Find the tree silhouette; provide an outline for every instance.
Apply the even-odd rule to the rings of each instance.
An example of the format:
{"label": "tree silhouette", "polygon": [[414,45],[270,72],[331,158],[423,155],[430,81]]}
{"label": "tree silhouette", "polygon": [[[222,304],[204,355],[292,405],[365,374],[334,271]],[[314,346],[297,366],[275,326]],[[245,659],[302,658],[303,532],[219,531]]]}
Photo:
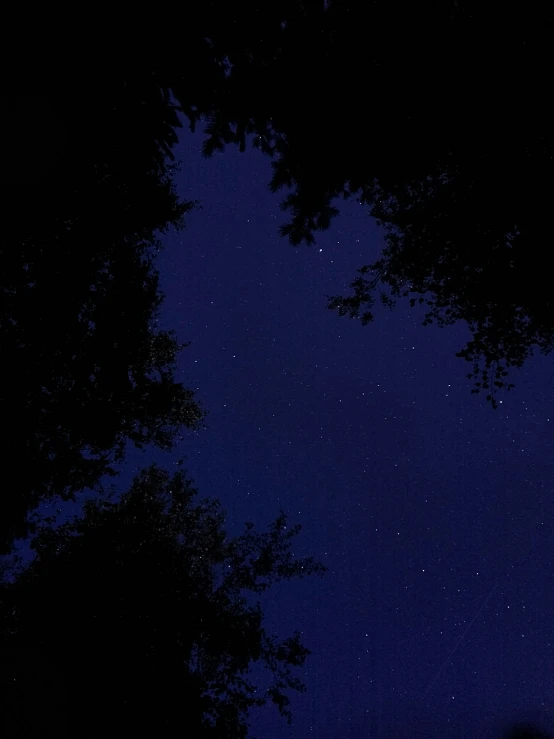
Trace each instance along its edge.
{"label": "tree silhouette", "polygon": [[[177,199],[165,167],[180,126],[179,112],[188,117],[192,130],[200,121],[206,125],[205,156],[234,143],[244,150],[247,138],[274,160],[271,190],[290,189],[281,205],[291,219],[280,231],[292,244],[311,243],[339,212],[335,199],[356,197],[383,226],[387,244],[381,258],[361,267],[350,296],[330,296],[328,307],[369,323],[375,297],[392,306],[400,297],[427,308],[425,323],[467,322],[473,338],[458,354],[470,363],[475,392],[483,391],[494,406],[498,392],[509,387],[508,370],[522,365],[534,351],[551,352],[554,334],[548,249],[553,152],[551,111],[542,89],[542,70],[550,68],[551,44],[547,42],[549,5],[504,8],[501,14],[473,0],[437,4],[379,0],[368,5],[357,0],[232,6],[216,0],[203,4],[173,44],[164,36],[150,48],[105,49],[104,63],[90,63],[96,52],[84,39],[60,45],[60,54],[41,53],[43,61],[25,83],[25,105],[16,104],[24,85],[6,93],[15,110],[8,140],[15,152],[25,148],[35,130],[40,142],[40,117],[28,100],[48,102],[47,136],[54,141],[48,156],[36,145],[25,153],[23,171],[35,160],[43,175],[26,180],[13,161],[14,185],[6,188],[0,223],[7,238],[0,249],[1,349],[11,360],[4,370],[0,408],[11,433],[7,453],[24,460],[22,479],[0,497],[3,541],[25,533],[25,510],[55,490],[65,496],[98,480],[127,440],[158,439],[167,409],[177,409],[169,423],[174,437],[178,423],[196,424],[202,412],[162,362],[178,350],[168,333],[157,337],[153,327],[160,294],[153,259],[158,231],[181,226],[192,204]],[[162,365],[166,380],[144,381]]]}
{"label": "tree silhouette", "polygon": [[[96,482],[122,454],[126,441],[170,443],[180,425],[197,424],[202,413],[189,392],[173,381],[172,364],[178,348],[171,334],[154,330],[161,298],[153,259],[161,230],[180,227],[193,204],[178,200],[165,166],[180,127],[179,110],[188,117],[191,127],[204,120],[208,136],[203,147],[207,156],[233,142],[243,150],[247,137],[273,159],[272,189],[292,188],[283,205],[293,218],[281,231],[295,244],[313,240],[315,231],[327,228],[337,212],[333,198],[358,194],[387,229],[388,246],[380,262],[362,269],[353,297],[330,299],[330,306],[368,321],[374,291],[380,283],[389,289],[388,302],[406,292],[429,304],[429,319],[447,323],[462,318],[474,331],[474,339],[462,353],[474,364],[474,375],[492,400],[510,365],[522,364],[535,344],[549,352],[552,337],[547,285],[539,285],[541,226],[537,213],[546,212],[549,144],[541,119],[500,127],[500,104],[506,85],[490,96],[490,59],[504,59],[516,39],[532,30],[528,16],[503,12],[504,41],[491,34],[486,11],[465,2],[453,5],[390,3],[290,2],[273,7],[246,3],[237,9],[220,2],[206,3],[183,32],[180,42],[116,55],[105,49],[105,64],[89,64],[93,49],[84,41],[60,44],[60,55],[45,52],[31,79],[21,80],[5,93],[11,112],[5,147],[14,151],[0,224],[7,236],[0,249],[0,349],[11,360],[4,365],[0,410],[10,433],[6,454],[23,461],[17,487],[3,491],[0,501],[1,538],[5,549],[13,536],[26,534],[25,512],[40,499],[55,492],[65,497]],[[517,44],[518,54],[507,59],[501,79],[525,86],[530,53]],[[379,116],[368,111],[365,95],[352,96],[342,81],[346,77],[358,82],[372,77],[371,97],[379,104]],[[486,104],[478,126],[459,111],[475,105]],[[535,96],[525,87],[525,102],[539,107],[544,96]],[[368,20],[375,30],[369,52],[364,33]],[[526,182],[541,161],[543,176]],[[441,89],[445,69],[452,84]],[[472,65],[464,61],[467,48],[472,49]]]}
{"label": "tree silhouette", "polygon": [[[426,303],[425,323],[445,325],[464,319],[474,336],[458,355],[471,362],[475,393],[483,390],[494,407],[498,390],[512,386],[504,379],[510,367],[520,367],[536,348],[545,353],[552,350],[554,332],[546,253],[543,247],[550,231],[547,213],[553,187],[552,116],[541,93],[541,68],[551,54],[544,35],[547,7],[494,14],[486,7],[461,1],[456,14],[419,5],[410,11],[402,4],[374,4],[370,16],[382,32],[372,45],[370,61],[360,40],[367,27],[361,21],[359,4],[332,4],[334,37],[333,76],[325,81],[334,92],[348,68],[358,70],[372,82],[372,97],[380,107],[367,115],[334,93],[336,117],[323,116],[321,135],[311,149],[307,131],[289,136],[284,156],[276,164],[275,186],[291,178],[298,185],[284,203],[294,216],[283,232],[295,244],[312,241],[314,231],[327,226],[333,197],[356,195],[385,229],[386,247],[381,258],[361,268],[350,297],[330,297],[329,307],[368,323],[375,296],[392,306],[398,297],[410,298],[411,305]],[[324,167],[316,167],[316,151],[328,140],[334,141]]]}
{"label": "tree silhouette", "polygon": [[[371,2],[287,2],[262,7],[250,1],[237,8],[216,0],[203,5],[176,44],[161,43],[149,53],[129,55],[137,64],[108,66],[109,72],[89,74],[87,86],[97,97],[112,89],[107,110],[122,97],[112,78],[124,85],[124,113],[95,115],[125,148],[159,164],[174,144],[179,123],[170,90],[194,129],[200,120],[207,123],[203,149],[206,157],[232,143],[244,150],[247,136],[274,160],[271,189],[291,188],[282,205],[292,218],[280,231],[294,244],[313,243],[316,231],[326,229],[339,211],[333,200],[356,196],[385,228],[387,245],[381,259],[361,268],[352,296],[330,297],[330,307],[368,323],[376,292],[390,306],[401,296],[427,306],[426,322],[445,324],[465,320],[474,336],[459,354],[471,363],[476,392],[483,390],[494,406],[496,392],[511,385],[504,379],[510,367],[521,366],[534,350],[551,351],[553,333],[546,252],[541,246],[549,234],[548,211],[553,182],[552,114],[543,90],[543,70],[549,69],[552,53],[547,34],[550,12],[548,4],[503,9],[502,13],[474,0],[414,5],[401,0]],[[62,63],[55,73],[67,82],[67,71]],[[346,79],[363,92],[353,95]]]}
{"label": "tree silhouette", "polygon": [[[548,251],[543,246],[550,234],[549,209],[553,188],[552,113],[543,92],[544,70],[551,67],[552,48],[547,35],[551,11],[547,4],[497,10],[470,0],[442,4],[394,2],[336,2],[332,0],[254,11],[250,3],[244,6],[258,32],[246,39],[235,8],[219,11],[208,35],[213,56],[228,67],[203,110],[208,122],[204,152],[206,157],[232,143],[244,148],[246,135],[253,134],[253,143],[274,159],[271,189],[290,188],[281,206],[292,218],[280,231],[294,245],[314,242],[316,232],[327,228],[339,211],[334,199],[356,196],[385,229],[386,247],[381,258],[361,268],[350,296],[330,296],[329,307],[368,323],[376,296],[391,307],[401,296],[427,307],[425,323],[451,324],[463,319],[474,336],[458,354],[472,364],[473,392],[483,392],[494,407],[498,391],[512,387],[506,379],[510,367],[520,367],[534,351],[551,352],[554,334]],[[190,112],[185,86],[177,81],[172,89],[193,124],[199,109]]]}
{"label": "tree silhouette", "polygon": [[55,494],[68,498],[81,489],[94,486],[103,474],[113,472],[113,463],[121,459],[128,440],[140,446],[150,443],[169,449],[182,427],[195,427],[204,416],[192,392],[174,380],[176,356],[181,348],[173,332],[158,329],[157,320],[162,298],[154,256],[161,247],[159,233],[184,226],[184,217],[196,204],[178,199],[164,160],[175,139],[176,111],[154,77],[139,69],[137,79],[117,69],[104,78],[100,72],[80,82],[95,105],[86,107],[75,95],[65,95],[63,74],[57,86],[35,83],[35,94],[18,107],[17,94],[12,101],[19,113],[39,115],[41,95],[68,131],[63,149],[44,179],[18,177],[4,195],[8,206],[0,214],[0,224],[7,237],[0,248],[0,348],[4,357],[0,409],[8,432],[4,454],[21,462],[17,483],[0,494],[0,544],[5,552],[14,536],[24,536],[27,531],[26,513],[42,498]]}
{"label": "tree silhouette", "polygon": [[[139,474],[128,492],[117,502],[107,496],[88,502],[83,517],[53,529],[48,523],[41,526],[33,543],[37,558],[10,583],[2,585],[0,602],[4,654],[13,656],[3,671],[4,686],[11,685],[11,696],[2,691],[5,726],[2,736],[15,736],[12,722],[25,713],[37,714],[33,706],[46,676],[36,666],[18,692],[12,676],[22,676],[21,660],[37,649],[43,664],[64,684],[56,698],[66,704],[66,722],[71,736],[96,737],[111,733],[151,733],[158,736],[246,737],[249,710],[270,701],[290,720],[289,692],[305,689],[294,673],[308,655],[298,633],[281,641],[266,632],[258,596],[277,581],[325,571],[310,558],[296,560],[289,546],[301,527],[288,526],[282,513],[266,533],[257,533],[250,523],[237,538],[226,537],[222,510],[216,500],[193,501],[197,493],[181,471],[173,476],[153,465]],[[249,678],[249,666],[257,661],[265,666],[271,679],[265,690]],[[48,729],[49,719],[42,717],[42,730]]]}

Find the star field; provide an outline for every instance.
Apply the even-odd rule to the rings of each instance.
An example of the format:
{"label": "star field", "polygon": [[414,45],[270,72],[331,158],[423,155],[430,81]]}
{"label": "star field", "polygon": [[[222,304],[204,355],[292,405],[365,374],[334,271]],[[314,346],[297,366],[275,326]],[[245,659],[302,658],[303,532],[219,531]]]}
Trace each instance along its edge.
{"label": "star field", "polygon": [[201,200],[203,208],[188,215],[186,231],[167,235],[159,258],[165,301],[160,322],[191,343],[179,359],[180,378],[209,410],[206,430],[185,434],[182,447],[171,454],[132,451],[124,467],[121,485],[152,458],[170,466],[181,456],[201,495],[220,497],[228,513],[228,530],[236,534],[246,519],[265,527],[282,509],[303,527],[296,546],[297,556],[313,555],[330,569],[324,577],[279,585],[264,601],[270,627],[284,635],[298,629],[312,652],[304,669],[307,692],[294,698],[292,727],[267,709],[253,715],[252,734],[269,739],[345,739],[415,737],[493,737],[509,719],[531,718],[552,729],[554,602],[551,523],[553,519],[552,396],[554,369],[551,358],[537,357],[511,378],[516,385],[496,411],[470,391],[467,363],[455,357],[469,336],[463,324],[444,329],[422,326],[423,312],[402,302],[392,311],[376,305],[374,323],[365,327],[326,309],[326,296],[346,293],[357,268],[377,258],[383,237],[364,209],[354,202],[340,203],[341,214],[313,247],[294,248],[278,236],[280,196],[269,193],[270,164],[259,152],[230,150],[207,161],[200,157],[201,136],[184,131],[175,153],[182,166],[175,179],[182,197]]}

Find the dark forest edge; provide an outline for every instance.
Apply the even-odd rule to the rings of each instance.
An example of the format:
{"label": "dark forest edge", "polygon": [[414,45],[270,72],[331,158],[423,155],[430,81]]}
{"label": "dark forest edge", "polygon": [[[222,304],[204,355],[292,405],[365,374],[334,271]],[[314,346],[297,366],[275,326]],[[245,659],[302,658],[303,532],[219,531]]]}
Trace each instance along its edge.
{"label": "dark forest edge", "polygon": [[[14,570],[0,587],[1,676],[0,711],[3,722],[2,736],[100,737],[109,725],[114,734],[150,733],[156,736],[247,737],[249,709],[272,703],[290,723],[290,693],[306,689],[295,673],[309,654],[298,632],[280,641],[265,630],[259,596],[277,582],[325,572],[325,568],[311,558],[297,559],[290,547],[302,527],[288,524],[283,512],[265,532],[258,533],[249,522],[241,535],[229,539],[224,530],[225,516],[217,499],[195,500],[197,492],[182,471],[172,475],[154,465],[138,474],[129,491],[116,500],[113,492],[87,502],[83,515],[54,528],[47,521],[40,526],[33,541],[35,560]],[[253,663],[261,663],[270,677],[266,686],[253,683],[247,672]]]}
{"label": "dark forest edge", "polygon": [[[2,590],[3,636],[20,658],[51,617],[67,659],[82,671],[90,665],[108,681],[116,677],[94,660],[108,652],[118,630],[107,622],[116,607],[121,633],[140,633],[143,658],[161,674],[176,647],[206,666],[180,675],[197,702],[189,724],[205,733],[204,716],[213,715],[220,736],[243,736],[248,709],[260,700],[240,675],[241,665],[265,658],[277,681],[266,697],[287,714],[287,691],[302,689],[288,668],[301,665],[307,653],[297,637],[279,646],[263,632],[260,610],[251,611],[238,594],[244,584],[255,592],[259,572],[296,576],[277,525],[271,545],[248,529],[236,550],[228,549],[217,508],[191,508],[186,481],[148,470],[120,504],[105,503],[99,481],[123,459],[126,442],[172,449],[185,428],[199,428],[205,416],[192,391],[175,381],[176,355],[186,345],[156,324],[163,299],[155,259],[163,231],[184,228],[186,215],[199,204],[178,199],[168,169],[182,113],[192,127],[206,125],[205,156],[235,144],[243,151],[248,139],[272,159],[271,190],[289,189],[281,208],[292,218],[280,231],[294,245],[308,244],[339,215],[338,199],[357,197],[386,230],[386,247],[379,261],[361,267],[350,296],[329,297],[329,308],[369,324],[376,295],[390,307],[400,298],[428,307],[426,322],[442,325],[465,320],[474,337],[458,354],[472,365],[473,392],[483,392],[494,407],[511,368],[522,366],[535,350],[551,352],[554,331],[547,244],[552,186],[552,123],[538,70],[551,68],[545,37],[549,7],[504,8],[500,17],[477,2],[448,3],[387,3],[285,2],[278,7],[203,3],[176,43],[111,66],[70,64],[47,53],[29,86],[7,93],[8,121],[1,224],[6,237],[0,247],[0,347],[3,357],[1,411],[7,433],[5,459],[17,461],[17,482],[5,482],[0,500],[0,539],[6,552],[15,538],[33,534],[37,560]],[[45,635],[40,650],[43,668],[27,671],[26,696],[3,691],[3,699],[22,708],[14,721],[30,718],[25,702],[31,695],[58,700],[72,688]],[[163,623],[165,605],[175,614],[213,582],[214,574],[234,554],[222,601],[202,600],[209,627],[196,625],[189,633],[146,628],[145,621]],[[88,507],[84,519],[58,528],[33,524],[28,511],[50,496],[72,499],[81,490],[97,487],[98,499]],[[161,680],[150,686],[150,721],[175,720],[175,693]],[[97,622],[79,610],[80,566],[88,570],[98,594]],[[54,590],[69,611],[36,617]],[[186,594],[167,580],[194,561]],[[175,521],[192,531],[194,546],[183,550]],[[70,708],[94,724],[97,707],[78,703]],[[123,668],[134,644],[130,636],[117,653]],[[92,633],[102,623],[93,648],[80,629],[87,622]],[[232,694],[219,691],[223,677],[237,679]],[[170,485],[182,495],[179,504],[164,498]],[[347,77],[368,92],[359,95],[341,82]],[[379,29],[368,51],[367,23]],[[221,617],[226,626],[224,639],[212,625]],[[508,103],[528,114],[506,116]],[[207,547],[206,563],[197,564],[202,545]],[[116,569],[106,564],[111,555],[120,557]],[[38,109],[45,134],[37,138]],[[144,511],[161,525],[154,532]],[[172,565],[164,578],[159,563]],[[74,633],[78,651],[66,637]]]}
{"label": "dark forest edge", "polygon": [[[26,564],[13,559],[0,578],[0,723],[2,737],[80,737],[93,739],[105,735],[107,725],[115,733],[145,732],[162,737],[180,735],[210,739],[248,739],[251,708],[272,705],[290,725],[292,695],[306,691],[296,673],[310,654],[297,632],[281,640],[267,632],[259,596],[282,580],[325,574],[326,568],[311,557],[296,559],[292,546],[302,526],[290,524],[282,511],[266,531],[258,532],[247,522],[242,533],[232,538],[225,533],[225,515],[217,499],[197,499],[198,492],[183,470],[172,475],[155,465],[140,472],[125,495],[106,490],[87,502],[83,514],[56,527],[43,519],[33,540],[34,559]],[[529,723],[518,723],[502,731],[501,739],[551,739],[551,735]],[[253,664],[263,665],[267,679],[262,683],[248,675]]]}
{"label": "dark forest edge", "polygon": [[[4,551],[15,537],[24,537],[33,528],[25,515],[42,500],[57,495],[68,501],[80,490],[94,487],[105,474],[113,475],[129,440],[139,448],[150,444],[170,450],[185,428],[199,428],[206,413],[194,399],[194,392],[175,381],[177,355],[185,346],[172,331],[161,330],[157,324],[163,299],[155,257],[161,247],[160,234],[184,227],[184,218],[198,203],[179,200],[165,166],[165,150],[157,144],[156,126],[166,131],[165,116],[172,113],[167,97],[156,87],[143,83],[140,93],[128,91],[124,79],[94,79],[98,92],[96,106],[86,125],[74,130],[63,123],[76,113],[77,101],[64,98],[61,92],[26,98],[14,96],[11,102],[15,128],[25,112],[48,108],[53,121],[58,121],[55,164],[39,181],[19,181],[8,193],[9,206],[0,215],[5,231],[18,234],[0,248],[2,307],[0,318],[0,349],[11,361],[3,365],[1,415],[10,431],[3,446],[7,458],[18,460],[17,491],[4,490],[0,500],[0,532]],[[140,106],[140,99],[150,95],[148,107]]]}
{"label": "dark forest edge", "polygon": [[[192,128],[206,124],[205,156],[235,143],[243,151],[248,138],[272,160],[271,190],[290,189],[281,206],[292,218],[280,231],[293,244],[312,243],[338,213],[336,199],[357,197],[386,230],[386,246],[380,260],[360,267],[351,296],[330,296],[328,307],[369,324],[376,298],[391,306],[400,298],[428,307],[425,323],[467,322],[473,337],[458,354],[471,364],[472,393],[482,392],[495,408],[499,393],[514,386],[507,380],[510,368],[521,367],[534,351],[551,352],[554,329],[548,262],[549,209],[552,193],[552,125],[538,70],[549,68],[541,12],[549,16],[548,6],[503,10],[500,18],[486,5],[461,0],[437,7],[435,3],[364,2],[291,2],[261,8],[248,1],[238,8],[207,2],[186,27],[180,44],[165,44],[126,63],[106,53],[107,64],[82,68],[78,88],[87,95],[67,95],[75,88],[74,67],[52,53],[36,72],[29,91],[12,99],[11,151],[28,151],[24,168],[14,161],[2,222],[5,232],[19,234],[1,250],[3,306],[1,318],[2,353],[16,358],[5,370],[2,417],[15,420],[8,455],[25,453],[19,496],[3,495],[0,516],[4,537],[25,536],[24,512],[53,491],[68,498],[110,471],[126,440],[167,446],[178,436],[177,426],[198,426],[204,414],[190,392],[174,381],[173,368],[178,345],[170,334],[154,330],[161,298],[153,255],[160,245],[157,233],[183,227],[186,214],[198,204],[177,199],[167,167],[183,114]],[[36,116],[32,101],[39,100],[50,138],[49,149],[29,145]],[[357,84],[372,79],[366,95],[351,95],[345,77]],[[505,116],[508,98],[527,110],[527,116]],[[369,50],[362,38],[368,23],[379,30]],[[366,96],[380,106],[376,116]]]}
{"label": "dark forest edge", "polygon": [[[546,354],[552,350],[554,330],[547,244],[550,236],[549,207],[553,193],[552,112],[542,91],[552,51],[547,34],[551,12],[546,3],[516,9],[460,0],[441,4],[393,2],[310,2],[261,11],[246,3],[243,10],[256,18],[259,42],[241,38],[241,18],[224,16],[236,36],[230,41],[223,27],[213,31],[209,46],[227,72],[209,117],[203,150],[206,157],[232,143],[244,149],[247,136],[273,160],[271,190],[290,189],[281,206],[292,218],[280,231],[294,245],[314,243],[316,233],[329,227],[341,198],[357,198],[384,229],[386,246],[380,259],[360,268],[350,296],[330,296],[329,307],[366,324],[373,320],[372,307],[376,298],[391,307],[401,298],[427,307],[424,324],[449,325],[461,320],[467,323],[473,337],[457,355],[471,364],[472,393],[482,393],[494,408],[500,392],[514,387],[507,379],[510,369],[521,367],[536,350]],[[179,84],[172,88],[193,128],[197,120]],[[377,29],[368,48],[367,28]]]}

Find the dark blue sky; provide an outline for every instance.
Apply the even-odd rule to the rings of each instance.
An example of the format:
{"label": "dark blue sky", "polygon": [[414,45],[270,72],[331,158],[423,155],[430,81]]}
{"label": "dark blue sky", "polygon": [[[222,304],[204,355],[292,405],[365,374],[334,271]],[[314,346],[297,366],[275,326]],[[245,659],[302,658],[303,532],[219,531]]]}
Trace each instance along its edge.
{"label": "dark blue sky", "polygon": [[345,294],[357,268],[377,258],[383,238],[364,208],[354,202],[340,203],[341,215],[312,247],[293,248],[276,233],[284,218],[277,205],[284,194],[269,193],[270,160],[254,150],[241,154],[234,147],[208,161],[199,155],[202,136],[183,131],[176,154],[183,167],[175,176],[181,196],[202,201],[203,209],[188,215],[186,231],[166,236],[159,262],[166,299],[161,322],[191,344],[180,356],[181,381],[194,388],[209,411],[206,430],[185,434],[183,446],[170,455],[131,452],[120,484],[154,458],[169,467],[184,453],[186,468],[202,496],[219,497],[228,513],[228,531],[236,534],[247,519],[265,528],[283,508],[292,522],[304,525],[296,547],[297,555],[313,555],[330,568],[325,577],[283,584],[264,600],[270,627],[284,636],[298,628],[312,653],[302,673],[308,692],[293,699],[294,722],[290,728],[271,708],[253,715],[253,733],[261,739],[391,739],[401,737],[496,737],[499,723],[527,716],[552,729],[554,620],[552,545],[553,536],[552,385],[554,370],[551,358],[537,357],[512,378],[516,384],[495,413],[482,397],[470,395],[469,364],[455,357],[469,334],[463,325],[441,330],[421,326],[422,312],[402,302],[393,312],[377,306],[375,323],[366,327],[326,310],[326,295]]}

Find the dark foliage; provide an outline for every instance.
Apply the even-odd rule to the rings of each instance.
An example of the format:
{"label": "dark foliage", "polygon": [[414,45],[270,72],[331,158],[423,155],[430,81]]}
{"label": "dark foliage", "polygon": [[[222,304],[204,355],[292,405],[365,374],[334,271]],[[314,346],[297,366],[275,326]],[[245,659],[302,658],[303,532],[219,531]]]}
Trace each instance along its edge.
{"label": "dark foliage", "polygon": [[[44,497],[57,494],[64,498],[93,485],[122,458],[126,442],[169,448],[182,426],[196,426],[204,415],[190,391],[174,380],[175,362],[180,347],[173,333],[157,328],[157,316],[162,299],[154,257],[160,247],[159,232],[184,226],[183,217],[195,204],[178,200],[164,160],[176,136],[177,114],[156,80],[141,73],[135,80],[120,69],[80,80],[89,97],[81,103],[66,78],[49,70],[58,84],[36,81],[31,95],[14,94],[10,100],[15,140],[9,143],[25,154],[28,144],[24,133],[34,134],[33,149],[40,148],[42,109],[50,110],[50,128],[60,134],[52,146],[54,154],[19,164],[32,167],[28,180],[20,169],[6,190],[0,220],[5,237],[0,248],[0,348],[3,358],[0,411],[8,432],[4,448],[6,456],[19,462],[17,482],[3,488],[0,498],[0,537],[6,549],[13,537],[27,532],[26,512]],[[45,172],[39,169],[45,159],[50,163]]]}
{"label": "dark foliage", "polygon": [[[534,351],[551,352],[554,332],[552,301],[549,285],[549,206],[553,192],[552,111],[544,91],[553,54],[548,35],[551,11],[547,2],[509,8],[463,0],[442,3],[385,2],[317,2],[259,8],[244,3],[245,24],[235,7],[222,11],[208,34],[213,55],[226,70],[204,112],[209,116],[204,151],[207,156],[233,142],[244,148],[246,134],[253,134],[253,143],[274,158],[271,189],[290,188],[282,207],[292,218],[280,231],[295,245],[314,242],[316,231],[326,229],[339,211],[334,199],[356,196],[386,230],[386,248],[380,259],[361,268],[351,296],[330,297],[329,307],[368,323],[375,296],[392,306],[399,297],[427,307],[425,322],[447,325],[463,319],[474,336],[458,354],[471,364],[475,392],[483,391],[494,407],[497,393],[512,386],[506,379],[510,367],[520,367]],[[186,90],[177,84],[174,92],[190,118]]]}
{"label": "dark foliage", "polygon": [[[176,41],[164,39],[156,49],[136,49],[102,65],[90,46],[78,54],[42,55],[32,80],[5,92],[3,199],[0,220],[4,236],[0,250],[0,349],[4,358],[0,407],[7,435],[5,456],[18,461],[17,483],[5,484],[0,496],[0,536],[2,545],[27,532],[26,513],[42,498],[56,493],[66,498],[94,484],[122,458],[126,441],[170,448],[181,427],[198,425],[203,415],[192,393],[173,380],[178,345],[173,334],[155,328],[161,297],[154,260],[160,230],[182,227],[185,214],[195,205],[177,199],[165,167],[180,125],[171,92],[192,126],[206,122],[205,156],[236,143],[243,151],[247,138],[273,159],[271,190],[290,189],[281,207],[291,215],[281,232],[293,245],[310,244],[339,212],[335,199],[357,197],[386,230],[386,247],[380,259],[360,268],[351,296],[329,298],[329,307],[368,323],[376,296],[391,307],[400,297],[427,308],[426,324],[466,321],[474,337],[458,354],[472,364],[473,393],[483,390],[493,406],[511,367],[521,366],[535,349],[551,352],[554,332],[548,249],[553,153],[551,112],[542,74],[551,66],[548,26],[552,9],[545,3],[500,9],[470,0],[451,2],[291,2],[274,4],[203,2]],[[121,504],[92,503],[83,521],[38,533],[36,562],[2,591],[4,707],[21,734],[97,736],[105,731],[172,733],[183,724],[183,705],[189,731],[216,737],[245,735],[248,709],[263,700],[243,676],[246,665],[263,658],[277,679],[267,696],[286,712],[286,688],[301,689],[288,667],[302,664],[306,653],[296,636],[280,646],[263,631],[260,609],[241,599],[242,590],[260,591],[271,578],[302,574],[281,547],[283,518],[265,538],[249,529],[235,542],[226,542],[216,504],[192,505],[189,484],[154,470],[144,473]],[[39,699],[55,716],[37,729]],[[519,727],[510,737],[536,736],[532,729]]]}
{"label": "dark foliage", "polygon": [[[223,514],[216,500],[193,501],[196,492],[181,472],[173,476],[154,466],[141,473],[118,503],[105,496],[87,504],[85,516],[54,529],[44,524],[33,543],[37,558],[0,592],[3,653],[12,659],[3,661],[2,714],[6,723],[1,735],[11,738],[18,718],[29,713],[37,731],[48,731],[63,724],[71,729],[66,736],[98,737],[107,735],[200,736],[235,739],[246,736],[249,708],[271,701],[289,721],[289,692],[305,689],[294,673],[309,653],[296,634],[280,642],[264,630],[262,611],[257,596],[280,580],[323,572],[324,568],[310,559],[296,560],[289,546],[301,527],[288,527],[282,514],[265,533],[256,533],[250,523],[236,539],[225,536]],[[266,690],[253,683],[247,671],[255,661],[267,666],[271,679]],[[51,675],[56,675],[56,704],[46,713],[37,716],[35,705],[54,692]],[[25,666],[36,649],[35,665]]]}
{"label": "dark foliage", "polygon": [[[272,189],[290,188],[282,206],[292,217],[281,233],[294,244],[312,243],[318,230],[327,228],[338,211],[336,197],[357,197],[385,227],[387,245],[380,259],[361,268],[350,296],[330,297],[329,307],[368,323],[376,295],[390,306],[400,297],[427,307],[426,323],[467,322],[474,337],[459,353],[471,364],[475,392],[483,391],[494,406],[498,391],[509,387],[508,369],[521,366],[534,350],[551,351],[554,332],[548,276],[548,207],[552,193],[552,123],[541,71],[550,67],[551,46],[545,42],[549,6],[495,9],[469,1],[412,4],[397,2],[287,2],[277,5],[204,3],[184,30],[179,41],[109,55],[109,43],[102,64],[84,64],[94,50],[82,40],[71,49],[75,65],[67,64],[68,54],[50,54],[24,90],[12,94],[11,150],[25,153],[23,173],[12,156],[13,184],[7,189],[0,223],[7,235],[0,252],[2,281],[1,350],[6,357],[2,413],[12,431],[9,454],[24,459],[28,478],[1,495],[4,538],[25,533],[24,511],[54,490],[64,496],[97,480],[126,439],[168,441],[179,423],[197,423],[201,414],[189,393],[175,383],[165,361],[178,350],[169,334],[156,339],[153,327],[160,296],[152,256],[159,230],[179,226],[192,204],[177,200],[164,165],[176,140],[180,108],[194,128],[200,120],[206,122],[205,156],[233,143],[244,149],[247,137],[273,159]],[[162,365],[166,380],[152,384],[143,378]],[[44,110],[49,145],[42,148],[39,110]],[[177,408],[164,431],[164,413]]]}

